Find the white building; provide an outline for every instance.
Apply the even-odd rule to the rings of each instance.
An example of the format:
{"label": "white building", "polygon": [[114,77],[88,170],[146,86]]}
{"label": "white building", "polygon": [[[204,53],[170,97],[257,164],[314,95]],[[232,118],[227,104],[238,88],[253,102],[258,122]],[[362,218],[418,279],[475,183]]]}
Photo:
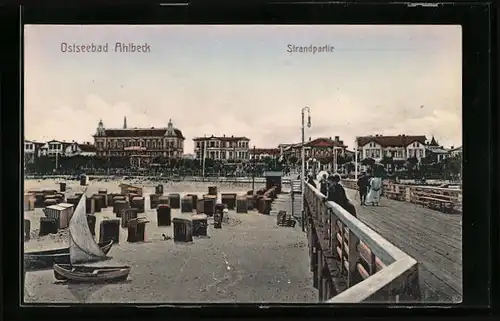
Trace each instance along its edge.
{"label": "white building", "polygon": [[357,144],[359,153],[361,160],[371,158],[378,162],[382,160],[384,157],[390,157],[394,160],[406,160],[413,157],[417,158],[419,161],[426,156],[426,139],[425,135],[406,135],[393,136],[386,136],[380,135],[357,137]]}
{"label": "white building", "polygon": [[252,148],[250,151],[250,158],[251,160],[255,158],[257,160],[261,160],[267,158],[278,159],[280,156],[281,152],[279,148]]}
{"label": "white building", "polygon": [[39,156],[40,156],[40,148],[45,144],[39,142],[28,140],[24,140],[24,160],[25,164],[34,162],[35,159]]}
{"label": "white building", "polygon": [[94,145],[87,142],[83,144],[80,144],[76,142],[73,142],[65,148],[64,155],[69,157],[76,156],[90,156],[88,157],[96,156],[96,149]]}
{"label": "white building", "polygon": [[203,160],[203,154],[205,150],[205,158],[217,160],[248,160],[250,156],[249,145],[250,138],[244,137],[227,136],[217,137],[212,135],[209,137],[198,137],[193,139],[194,143],[194,152],[196,155],[196,159]]}
{"label": "white building", "polygon": [[71,145],[71,144],[72,143],[63,141],[51,140],[43,145],[40,149],[39,157],[40,156],[47,156],[52,157],[57,155],[60,156],[64,156],[65,154],[66,148]]}
{"label": "white building", "polygon": [[439,144],[433,136],[431,140],[431,141],[426,144],[427,152],[428,156],[433,157],[433,161],[440,162],[451,156],[451,150],[453,150],[453,146],[449,149],[443,148],[445,147],[439,145]]}
{"label": "white building", "polygon": [[462,146],[456,148],[455,149],[453,145],[450,150],[450,155],[453,157],[457,156],[462,154]]}

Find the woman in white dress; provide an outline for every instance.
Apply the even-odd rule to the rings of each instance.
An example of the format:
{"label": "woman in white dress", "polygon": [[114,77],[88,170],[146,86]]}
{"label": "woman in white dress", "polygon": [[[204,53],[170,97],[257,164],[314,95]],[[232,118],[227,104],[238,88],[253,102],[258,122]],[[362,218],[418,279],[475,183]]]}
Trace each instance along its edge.
{"label": "woman in white dress", "polygon": [[380,202],[381,191],[382,185],[382,179],[379,177],[373,177],[370,181],[370,185],[369,183],[370,188],[367,196],[365,202],[366,205],[374,205],[378,206]]}

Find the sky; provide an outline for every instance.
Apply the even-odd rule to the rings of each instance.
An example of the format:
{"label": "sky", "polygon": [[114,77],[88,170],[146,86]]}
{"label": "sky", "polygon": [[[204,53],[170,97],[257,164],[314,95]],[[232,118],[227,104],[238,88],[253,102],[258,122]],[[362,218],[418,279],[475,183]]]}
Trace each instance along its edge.
{"label": "sky", "polygon": [[[356,135],[426,135],[429,139],[434,135],[443,147],[460,146],[462,141],[462,55],[460,26],[363,25],[266,25],[161,25],[137,26],[26,25],[24,31],[24,87],[25,139],[43,141],[54,139],[70,141],[92,142],[100,118],[106,128],[121,128],[126,115],[128,127],[165,127],[170,119],[186,138],[185,153],[193,153],[193,137],[216,135],[247,136],[251,145],[260,148],[272,148],[281,143],[298,143],[301,138],[301,109],[307,105],[311,112],[311,128],[306,129],[306,138],[339,136],[352,151]],[[108,52],[63,53],[63,45],[108,45]],[[150,52],[114,52],[116,42],[149,45]],[[288,52],[289,46],[329,46],[329,52],[314,53]]]}

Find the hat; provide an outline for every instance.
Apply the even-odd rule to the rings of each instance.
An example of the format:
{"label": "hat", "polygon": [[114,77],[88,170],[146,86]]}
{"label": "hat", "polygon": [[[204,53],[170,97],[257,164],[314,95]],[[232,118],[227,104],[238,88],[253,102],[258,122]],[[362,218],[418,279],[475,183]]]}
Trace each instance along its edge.
{"label": "hat", "polygon": [[332,181],[334,181],[338,182],[342,179],[341,178],[339,174],[332,174],[334,175],[330,175],[328,179]]}

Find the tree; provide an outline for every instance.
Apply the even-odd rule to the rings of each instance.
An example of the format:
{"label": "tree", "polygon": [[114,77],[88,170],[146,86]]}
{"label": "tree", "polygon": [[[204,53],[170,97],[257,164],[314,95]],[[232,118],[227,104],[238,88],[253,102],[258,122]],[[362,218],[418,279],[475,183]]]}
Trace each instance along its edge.
{"label": "tree", "polygon": [[455,179],[460,177],[461,176],[462,168],[462,154],[460,153],[456,155],[451,157],[446,158],[443,162],[444,168],[446,172],[450,174],[451,178]]}
{"label": "tree", "polygon": [[182,164],[185,169],[189,169],[191,170],[195,168],[195,162],[197,161],[190,159],[183,159],[183,160]]}
{"label": "tree", "polygon": [[383,165],[387,168],[389,166],[391,166],[391,171],[394,171],[393,165],[394,167],[394,162],[392,157],[385,155],[380,162]]}
{"label": "tree", "polygon": [[336,162],[339,166],[347,163],[351,161],[351,158],[349,156],[341,155],[343,154],[338,154],[337,157]]}
{"label": "tree", "polygon": [[364,159],[361,162],[362,165],[373,167],[374,163],[375,165],[375,160],[372,158],[369,157]]}
{"label": "tree", "polygon": [[350,162],[346,164],[345,163],[345,167],[348,173],[355,171],[355,167],[356,169],[355,165],[351,162]]}
{"label": "tree", "polygon": [[411,157],[407,159],[407,162],[409,166],[409,168],[413,169],[416,165],[417,163],[418,165],[418,159],[415,157]]}
{"label": "tree", "polygon": [[43,156],[39,156],[41,157],[36,158],[34,162],[34,167],[36,172],[39,173],[44,174],[53,172],[53,171],[56,167],[55,157]]}
{"label": "tree", "polygon": [[418,159],[415,157],[411,157],[407,159],[408,170],[410,177],[413,177],[414,175],[415,166],[418,164]]}

